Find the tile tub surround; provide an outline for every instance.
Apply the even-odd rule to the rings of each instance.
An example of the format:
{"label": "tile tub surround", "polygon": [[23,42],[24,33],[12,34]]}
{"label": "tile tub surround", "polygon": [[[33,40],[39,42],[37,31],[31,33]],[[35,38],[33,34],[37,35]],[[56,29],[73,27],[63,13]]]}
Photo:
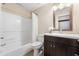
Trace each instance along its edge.
{"label": "tile tub surround", "polygon": [[[7,55],[11,55],[12,55],[12,53],[15,53],[17,54],[15,51],[11,53],[11,52],[8,54],[7,53],[7,51],[9,51],[14,49],[15,50],[17,48],[29,43],[32,41],[31,38],[32,33],[31,35],[32,31],[31,29],[32,27],[31,23],[32,25],[32,20],[30,20],[27,18],[28,19],[25,18],[11,13],[5,12],[1,11],[3,12],[0,12],[1,18],[3,19],[0,19],[0,53],[1,51],[0,55],[4,54],[3,53]],[[18,52],[19,54],[19,51]]]}
{"label": "tile tub surround", "polygon": [[75,39],[79,39],[79,34],[69,34],[57,33],[46,33],[43,35],[54,36],[59,37],[70,38]]}

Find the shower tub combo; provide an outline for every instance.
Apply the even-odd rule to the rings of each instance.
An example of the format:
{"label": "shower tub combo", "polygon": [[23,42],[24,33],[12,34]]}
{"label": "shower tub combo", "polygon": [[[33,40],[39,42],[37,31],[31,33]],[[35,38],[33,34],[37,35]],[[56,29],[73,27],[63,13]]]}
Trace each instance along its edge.
{"label": "shower tub combo", "polygon": [[31,44],[32,38],[31,39],[32,35],[32,20],[27,18],[28,19],[21,17],[23,16],[19,16],[8,12],[3,11],[1,12],[0,13],[0,17],[1,15],[0,22],[0,56],[22,56],[28,53],[28,52],[32,50]]}
{"label": "shower tub combo", "polygon": [[31,43],[29,43],[23,46],[17,47],[17,48],[6,51],[0,51],[0,56],[23,56],[32,50]]}

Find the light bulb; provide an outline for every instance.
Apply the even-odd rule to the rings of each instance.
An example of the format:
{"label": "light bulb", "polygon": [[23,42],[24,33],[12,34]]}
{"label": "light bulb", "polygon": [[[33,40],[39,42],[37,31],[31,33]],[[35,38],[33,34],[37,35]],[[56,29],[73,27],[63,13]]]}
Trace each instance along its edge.
{"label": "light bulb", "polygon": [[59,4],[58,8],[61,9],[65,8],[64,7],[64,4]]}
{"label": "light bulb", "polygon": [[57,6],[53,6],[53,10],[56,11],[58,9]]}
{"label": "light bulb", "polygon": [[66,4],[66,7],[70,7],[72,5],[70,4]]}

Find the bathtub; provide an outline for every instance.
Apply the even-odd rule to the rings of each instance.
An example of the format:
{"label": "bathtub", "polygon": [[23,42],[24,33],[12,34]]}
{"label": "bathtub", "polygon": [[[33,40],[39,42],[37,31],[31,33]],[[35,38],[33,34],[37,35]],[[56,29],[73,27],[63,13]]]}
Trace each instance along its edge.
{"label": "bathtub", "polygon": [[1,52],[0,50],[0,56],[22,56],[26,54],[32,50],[32,48],[31,43],[29,43],[23,46],[18,47],[14,49],[12,49],[6,52],[7,51]]}

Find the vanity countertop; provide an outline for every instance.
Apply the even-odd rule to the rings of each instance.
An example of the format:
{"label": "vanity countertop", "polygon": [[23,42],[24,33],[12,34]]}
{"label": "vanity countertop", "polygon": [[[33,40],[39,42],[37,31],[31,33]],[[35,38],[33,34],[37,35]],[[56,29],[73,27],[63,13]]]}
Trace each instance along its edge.
{"label": "vanity countertop", "polygon": [[46,33],[43,35],[54,36],[59,37],[70,38],[75,39],[79,39],[79,34],[69,34],[57,33]]}

